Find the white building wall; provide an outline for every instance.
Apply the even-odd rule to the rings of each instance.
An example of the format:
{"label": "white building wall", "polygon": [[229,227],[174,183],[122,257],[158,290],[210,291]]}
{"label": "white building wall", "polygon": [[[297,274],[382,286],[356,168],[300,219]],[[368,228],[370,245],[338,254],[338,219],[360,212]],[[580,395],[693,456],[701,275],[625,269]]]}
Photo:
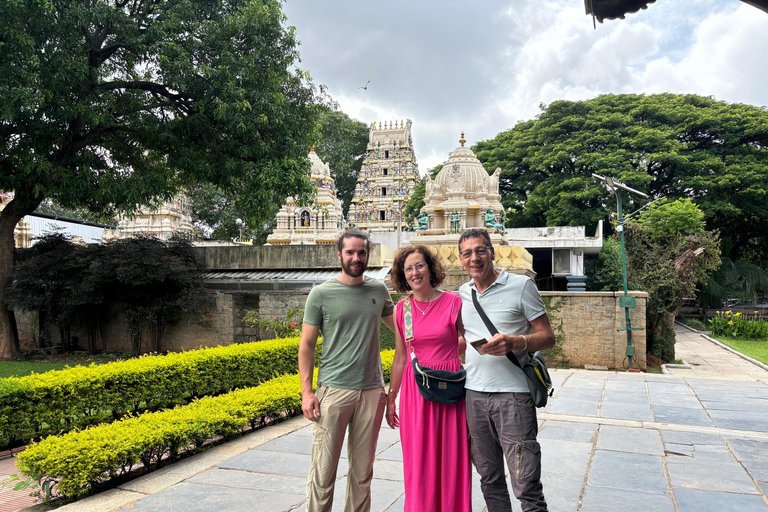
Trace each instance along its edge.
{"label": "white building wall", "polygon": [[32,215],[28,215],[26,219],[30,224],[31,229],[35,237],[37,237],[52,233],[61,232],[70,236],[79,236],[87,243],[101,243],[104,228],[90,225],[81,224],[60,219],[55,220]]}

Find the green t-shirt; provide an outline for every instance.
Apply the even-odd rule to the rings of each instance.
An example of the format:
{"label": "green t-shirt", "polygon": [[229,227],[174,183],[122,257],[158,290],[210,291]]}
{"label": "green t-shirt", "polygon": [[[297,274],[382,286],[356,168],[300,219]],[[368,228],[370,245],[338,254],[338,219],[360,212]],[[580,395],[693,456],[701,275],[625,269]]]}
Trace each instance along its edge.
{"label": "green t-shirt", "polygon": [[347,285],[334,278],[312,289],[306,302],[303,320],[306,324],[319,327],[323,338],[318,380],[322,385],[336,388],[362,390],[382,387],[384,383],[379,343],[380,319],[393,314],[393,304],[386,286],[381,282],[365,276],[363,284]]}

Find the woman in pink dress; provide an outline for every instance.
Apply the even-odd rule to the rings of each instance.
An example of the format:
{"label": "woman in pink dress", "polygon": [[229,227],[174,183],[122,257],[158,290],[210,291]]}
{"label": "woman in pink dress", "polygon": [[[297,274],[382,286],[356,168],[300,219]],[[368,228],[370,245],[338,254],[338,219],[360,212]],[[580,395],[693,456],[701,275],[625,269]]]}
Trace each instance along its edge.
{"label": "woman in pink dress", "polygon": [[[405,512],[471,512],[471,463],[464,400],[454,404],[440,404],[423,399],[418,390],[405,339],[403,300],[396,305],[396,351],[392,367],[386,414],[387,422],[391,428],[399,428],[403,455],[405,494]],[[464,353],[465,345],[460,315],[461,301],[457,294],[437,289],[445,277],[445,272],[439,260],[426,246],[417,245],[404,248],[396,255],[391,277],[395,290],[401,293],[411,291],[413,334],[412,346],[420,365],[435,369],[458,371],[461,366],[459,355]],[[395,399],[400,393],[399,414]]]}

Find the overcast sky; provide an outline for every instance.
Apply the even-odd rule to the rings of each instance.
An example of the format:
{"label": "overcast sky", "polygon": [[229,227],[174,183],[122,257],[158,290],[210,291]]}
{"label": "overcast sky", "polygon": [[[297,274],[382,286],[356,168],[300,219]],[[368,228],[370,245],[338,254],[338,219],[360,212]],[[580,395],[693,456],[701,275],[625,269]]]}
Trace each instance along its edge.
{"label": "overcast sky", "polygon": [[[365,123],[412,119],[414,148],[421,173],[445,160],[458,143],[462,129],[470,146],[513,127],[517,122],[534,118],[540,111],[539,105],[560,99],[583,100],[605,93],[697,93],[721,100],[761,106],[768,105],[768,14],[737,0],[658,0],[644,11],[627,15],[625,20],[607,20],[593,29],[592,17],[585,15],[584,0],[480,0],[476,2],[447,0],[286,0],[284,7],[289,25],[295,26],[302,60],[300,67],[309,71],[315,84],[324,84],[345,113]],[[358,89],[369,81],[368,90]]]}

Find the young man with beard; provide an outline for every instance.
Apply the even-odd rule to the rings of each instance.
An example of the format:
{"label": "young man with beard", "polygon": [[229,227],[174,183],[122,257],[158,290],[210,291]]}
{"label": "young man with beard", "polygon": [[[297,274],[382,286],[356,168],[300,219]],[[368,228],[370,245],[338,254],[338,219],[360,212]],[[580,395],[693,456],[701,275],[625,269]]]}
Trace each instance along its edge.
{"label": "young man with beard", "polygon": [[[314,422],[312,456],[307,488],[307,512],[331,512],[338,463],[346,431],[349,425],[348,454],[349,469],[347,479],[345,512],[368,512],[371,506],[370,491],[376,445],[386,403],[379,343],[380,319],[394,332],[393,305],[386,286],[381,282],[365,276],[371,242],[363,232],[352,229],[342,234],[337,243],[337,256],[341,262],[342,272],[334,278],[312,289],[306,302],[299,352],[299,364],[302,392],[302,410],[305,417]],[[312,390],[316,343],[321,330],[323,338],[316,394]]]}
{"label": "young man with beard", "polygon": [[[488,231],[481,229],[468,229],[459,237],[459,255],[462,264],[472,280],[459,288],[462,301],[461,316],[464,324],[466,341],[470,342],[484,338],[489,340],[476,350],[468,348],[466,354],[466,413],[471,441],[473,461],[481,478],[481,487],[489,512],[511,512],[511,502],[505,479],[504,458],[509,468],[513,491],[524,512],[547,512],[541,479],[541,453],[537,439],[538,427],[535,407],[531,398],[525,374],[505,356],[511,351],[523,365],[528,359],[528,353],[553,347],[555,338],[544,304],[533,281],[525,276],[510,274],[493,266],[494,252]],[[493,336],[475,308],[473,294],[498,333]]]}

